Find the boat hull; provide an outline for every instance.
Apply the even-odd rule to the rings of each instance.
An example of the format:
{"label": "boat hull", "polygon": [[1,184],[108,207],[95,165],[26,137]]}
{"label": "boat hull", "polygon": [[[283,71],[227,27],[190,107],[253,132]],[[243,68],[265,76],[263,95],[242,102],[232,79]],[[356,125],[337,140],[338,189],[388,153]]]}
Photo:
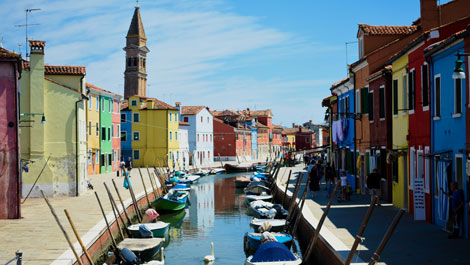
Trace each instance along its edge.
{"label": "boat hull", "polygon": [[189,193],[187,192],[186,191],[186,196],[178,200],[172,200],[167,197],[171,194],[168,194],[155,200],[152,204],[152,208],[153,208],[158,211],[178,211],[183,209],[186,208]]}
{"label": "boat hull", "polygon": [[227,173],[236,172],[248,172],[253,170],[253,168],[252,166],[246,167],[236,166],[229,164],[225,164],[224,166],[225,170]]}
{"label": "boat hull", "polygon": [[257,232],[259,231],[259,227],[265,222],[268,221],[270,222],[272,226],[270,230],[272,232],[280,232],[285,230],[287,223],[288,222],[284,219],[258,219],[254,218],[250,223],[250,226],[255,230],[253,231]]}
{"label": "boat hull", "polygon": [[[148,223],[146,224],[150,229],[154,238],[165,238],[168,233],[170,224],[160,221],[156,223]],[[140,237],[139,232],[139,225],[141,224],[136,224],[128,227],[127,228],[131,234],[132,238],[138,238]]]}
{"label": "boat hull", "polygon": [[268,201],[272,200],[272,195],[259,196],[257,195],[247,195],[246,197],[246,201],[248,205],[252,202],[257,200]]}

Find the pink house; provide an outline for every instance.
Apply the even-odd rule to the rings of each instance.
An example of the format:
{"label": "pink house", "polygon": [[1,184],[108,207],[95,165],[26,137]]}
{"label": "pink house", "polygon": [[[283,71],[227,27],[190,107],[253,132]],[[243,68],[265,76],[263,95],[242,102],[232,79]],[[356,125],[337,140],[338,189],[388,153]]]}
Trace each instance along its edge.
{"label": "pink house", "polygon": [[0,47],[0,191],[0,219],[16,219],[21,218],[20,206],[21,196],[20,160],[19,153],[19,124],[18,103],[19,99],[18,88],[18,82],[21,73],[19,72],[20,66],[21,56],[17,54],[10,52],[5,49]]}
{"label": "pink house", "polygon": [[112,127],[114,131],[112,141],[112,149],[115,154],[113,155],[114,159],[112,162],[112,168],[113,172],[119,169],[119,165],[121,158],[121,130],[120,126],[121,126],[120,104],[120,97],[119,95],[119,99],[113,99],[112,123]]}

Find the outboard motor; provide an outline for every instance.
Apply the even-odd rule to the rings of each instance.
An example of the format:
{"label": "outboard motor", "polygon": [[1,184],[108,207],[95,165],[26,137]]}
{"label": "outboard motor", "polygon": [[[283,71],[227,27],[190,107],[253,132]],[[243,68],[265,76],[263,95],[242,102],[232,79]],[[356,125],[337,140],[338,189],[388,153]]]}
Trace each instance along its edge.
{"label": "outboard motor", "polygon": [[136,265],[141,264],[141,262],[139,258],[130,250],[126,248],[123,248],[120,253],[122,258],[123,262],[122,264],[127,265]]}
{"label": "outboard motor", "polygon": [[139,227],[139,232],[140,238],[152,238],[153,236],[152,232],[149,227],[144,224],[140,224]]}

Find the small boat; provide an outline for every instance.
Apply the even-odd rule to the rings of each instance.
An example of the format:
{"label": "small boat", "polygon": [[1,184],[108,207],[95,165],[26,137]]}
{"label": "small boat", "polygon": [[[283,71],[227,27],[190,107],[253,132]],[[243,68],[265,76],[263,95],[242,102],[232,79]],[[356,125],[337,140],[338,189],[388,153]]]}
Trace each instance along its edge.
{"label": "small boat", "polygon": [[225,169],[223,168],[214,168],[210,170],[210,174],[223,174],[225,171]]}
{"label": "small boat", "polygon": [[[145,223],[145,224],[152,232],[153,237],[156,238],[164,238],[168,232],[170,224],[165,222],[159,221],[155,223]],[[126,228],[130,231],[133,238],[140,238],[139,231],[139,226],[142,224],[135,224],[128,227]]]}
{"label": "small boat", "polygon": [[266,170],[267,166],[268,165],[254,165],[253,168],[257,171],[264,172]]}
{"label": "small boat", "polygon": [[273,196],[265,193],[264,194],[258,195],[246,195],[246,201],[248,205],[252,202],[257,200],[268,201],[272,200]]}
{"label": "small boat", "polygon": [[191,188],[189,188],[191,187],[185,184],[178,184],[176,185],[171,187],[171,190],[180,191],[190,191]]}
{"label": "small boat", "polygon": [[270,220],[254,218],[250,223],[250,225],[254,230],[255,232],[259,232],[259,228],[263,223],[267,221],[271,224],[271,228],[270,231],[273,232],[279,232],[283,231],[288,223],[285,219],[268,219]]}
{"label": "small boat", "polygon": [[263,192],[267,193],[270,192],[270,188],[266,187],[264,183],[260,181],[254,181],[249,184],[248,185],[244,190],[247,195],[259,195],[263,193]]}
{"label": "small boat", "polygon": [[200,177],[200,176],[197,175],[188,174],[178,177],[172,177],[169,181],[165,181],[165,184],[168,185],[172,185],[173,183],[180,184],[192,184],[198,181]]}
{"label": "small boat", "polygon": [[167,194],[155,200],[152,204],[152,208],[163,211],[176,211],[184,209],[186,207],[189,194],[189,192],[187,191],[171,190]]}
{"label": "small boat", "polygon": [[269,202],[261,201],[255,201],[251,203],[249,208],[252,214],[255,218],[264,219],[283,219],[287,218],[288,212],[288,211],[283,208],[280,204],[273,204]]}
{"label": "small boat", "polygon": [[118,249],[122,250],[122,249],[126,248],[132,251],[142,261],[147,261],[151,260],[154,255],[160,250],[164,242],[164,238],[126,238],[118,244]]}
{"label": "small boat", "polygon": [[[246,233],[244,237],[244,249],[246,256],[253,255],[260,246],[261,244],[261,233]],[[272,232],[271,234],[276,238],[277,242],[278,242],[284,245],[289,249],[290,249],[292,242],[292,236],[286,233],[282,233]]]}
{"label": "small boat", "polygon": [[292,253],[285,245],[278,242],[268,242],[261,245],[258,249],[253,256],[249,256],[246,260],[245,265],[295,265],[303,263],[299,256]]}
{"label": "small boat", "polygon": [[197,172],[192,173],[193,175],[197,175],[201,177],[206,176],[210,174],[210,170],[199,169]]}
{"label": "small boat", "polygon": [[236,172],[246,172],[254,170],[252,166],[240,166],[228,164],[225,164],[224,167],[227,173]]}
{"label": "small boat", "polygon": [[244,188],[248,186],[251,182],[250,177],[246,176],[237,176],[234,182],[235,182],[235,188]]}

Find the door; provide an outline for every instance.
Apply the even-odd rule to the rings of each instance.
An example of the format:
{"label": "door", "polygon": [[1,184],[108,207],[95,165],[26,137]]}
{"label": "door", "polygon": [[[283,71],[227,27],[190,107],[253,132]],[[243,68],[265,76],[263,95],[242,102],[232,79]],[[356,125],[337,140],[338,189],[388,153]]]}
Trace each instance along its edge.
{"label": "door", "polygon": [[404,189],[403,193],[404,199],[404,208],[408,210],[408,188],[409,190],[408,183],[409,183],[408,180],[408,160],[406,156],[402,156],[404,157],[401,157],[403,165],[403,177]]}

